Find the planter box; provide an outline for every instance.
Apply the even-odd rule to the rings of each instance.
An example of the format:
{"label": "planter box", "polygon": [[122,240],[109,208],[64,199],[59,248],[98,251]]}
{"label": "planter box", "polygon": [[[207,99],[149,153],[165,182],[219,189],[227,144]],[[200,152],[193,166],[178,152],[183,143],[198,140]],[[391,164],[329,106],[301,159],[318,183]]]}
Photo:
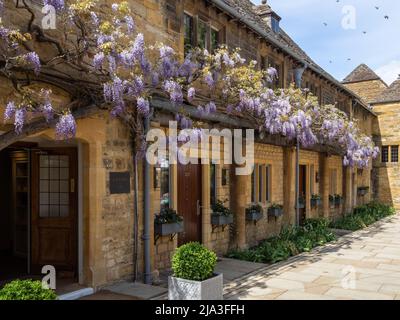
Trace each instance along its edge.
{"label": "planter box", "polygon": [[369,190],[368,188],[359,188],[358,191],[358,195],[360,196],[364,196],[368,194]]}
{"label": "planter box", "polygon": [[322,204],[322,199],[311,199],[311,207],[315,208],[316,207],[320,207]]}
{"label": "planter box", "polygon": [[165,236],[180,233],[184,231],[184,227],[183,222],[177,222],[179,223],[161,224],[155,224],[154,226],[154,230],[155,234],[161,236]]}
{"label": "planter box", "polygon": [[262,219],[263,217],[263,212],[260,212],[252,210],[246,210],[246,220],[249,221],[258,221]]}
{"label": "planter box", "polygon": [[216,274],[214,277],[203,281],[195,281],[182,279],[170,276],[168,279],[168,299],[171,300],[223,300],[223,274]]}
{"label": "planter box", "polygon": [[279,208],[269,208],[268,210],[268,214],[269,216],[278,217],[283,215],[283,209]]}
{"label": "planter box", "polygon": [[233,223],[233,215],[225,216],[227,215],[222,215],[212,214],[211,217],[211,224],[215,226],[220,226],[229,225]]}

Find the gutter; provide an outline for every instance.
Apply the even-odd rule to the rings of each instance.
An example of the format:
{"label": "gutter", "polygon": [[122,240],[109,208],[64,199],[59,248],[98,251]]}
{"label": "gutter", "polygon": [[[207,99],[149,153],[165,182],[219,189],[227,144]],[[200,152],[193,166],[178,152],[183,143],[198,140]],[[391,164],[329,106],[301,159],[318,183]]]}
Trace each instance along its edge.
{"label": "gutter", "polygon": [[[280,42],[272,37],[266,30],[262,28],[257,24],[243,17],[237,10],[233,8],[223,0],[207,0],[223,11],[227,13],[232,16],[240,22],[246,25],[261,36],[265,38],[269,42],[279,48],[287,54],[291,56],[301,62],[304,66],[308,66],[309,69],[313,71],[322,76],[333,83],[351,96],[359,99],[359,97],[333,77],[327,73],[320,70],[314,66],[309,64],[306,60],[290,49],[282,46]],[[365,104],[361,102],[360,105],[362,105],[366,110],[372,112]]]}

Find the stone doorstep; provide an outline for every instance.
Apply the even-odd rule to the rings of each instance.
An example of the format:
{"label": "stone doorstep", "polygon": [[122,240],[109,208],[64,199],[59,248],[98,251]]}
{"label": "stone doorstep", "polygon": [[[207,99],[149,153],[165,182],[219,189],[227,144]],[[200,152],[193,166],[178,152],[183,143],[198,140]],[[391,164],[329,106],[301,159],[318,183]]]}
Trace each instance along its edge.
{"label": "stone doorstep", "polygon": [[129,296],[145,300],[151,300],[164,295],[168,292],[168,289],[159,286],[147,285],[142,283],[136,282],[135,283],[131,282],[123,281],[124,282],[119,282],[109,286],[104,287],[103,289],[109,291],[113,293],[122,295]]}

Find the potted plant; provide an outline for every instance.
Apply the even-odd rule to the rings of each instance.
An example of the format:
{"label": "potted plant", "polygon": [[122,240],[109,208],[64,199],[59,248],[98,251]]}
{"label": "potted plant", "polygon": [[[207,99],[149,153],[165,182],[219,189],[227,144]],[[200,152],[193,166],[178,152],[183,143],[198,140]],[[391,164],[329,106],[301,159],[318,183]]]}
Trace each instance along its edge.
{"label": "potted plant", "polygon": [[211,224],[215,226],[223,226],[228,225],[233,223],[233,215],[229,208],[225,207],[224,202],[219,200],[212,206],[213,213],[212,211],[211,218]]}
{"label": "potted plant", "polygon": [[313,194],[311,198],[311,206],[314,208],[320,207],[322,204],[322,199],[320,195],[318,194]]}
{"label": "potted plant", "polygon": [[283,215],[283,206],[279,204],[274,203],[269,207],[268,212],[268,214],[269,216],[278,217]]}
{"label": "potted plant", "polygon": [[359,187],[358,190],[358,195],[361,196],[366,196],[364,195],[368,194],[369,190],[369,187],[365,186],[366,187]]}
{"label": "potted plant", "polygon": [[217,262],[217,258],[216,254],[197,242],[191,242],[179,247],[176,251],[172,259],[172,267],[173,275],[168,278],[168,296],[169,300],[223,300],[223,274],[215,274],[214,270]]}
{"label": "potted plant", "polygon": [[335,204],[336,206],[340,206],[343,202],[343,197],[341,195],[337,194],[335,196]]}
{"label": "potted plant", "polygon": [[154,230],[155,234],[159,236],[163,236],[176,234],[184,231],[183,224],[183,218],[178,215],[176,211],[170,208],[163,208],[160,212],[157,216],[156,214],[154,224],[155,222]]}
{"label": "potted plant", "polygon": [[263,209],[260,203],[252,203],[246,210],[246,220],[248,221],[252,221],[256,222],[262,219],[263,215]]}

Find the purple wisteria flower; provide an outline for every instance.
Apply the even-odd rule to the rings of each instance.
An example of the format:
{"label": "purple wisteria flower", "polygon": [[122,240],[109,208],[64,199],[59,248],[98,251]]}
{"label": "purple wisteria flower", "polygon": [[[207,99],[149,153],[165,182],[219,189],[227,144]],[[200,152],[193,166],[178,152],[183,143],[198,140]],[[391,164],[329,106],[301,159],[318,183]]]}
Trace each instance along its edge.
{"label": "purple wisteria flower", "polygon": [[23,56],[24,60],[33,67],[34,71],[34,72],[37,76],[40,72],[41,65],[39,56],[34,52],[29,52]]}
{"label": "purple wisteria flower", "polygon": [[126,16],[125,19],[127,27],[127,29],[129,33],[133,33],[135,30],[135,24],[133,19],[132,16]]}
{"label": "purple wisteria flower", "polygon": [[204,80],[206,84],[207,84],[210,89],[214,87],[215,86],[215,82],[213,76],[211,72],[209,72],[204,76]]}
{"label": "purple wisteria flower", "polygon": [[189,102],[192,102],[195,96],[196,92],[195,88],[192,87],[188,89],[187,97]]}
{"label": "purple wisteria flower", "polygon": [[65,5],[65,4],[64,0],[43,0],[43,4],[46,6],[47,5],[53,6],[56,10],[60,10],[64,9]]}
{"label": "purple wisteria flower", "polygon": [[12,101],[11,101],[7,103],[6,108],[4,114],[4,119],[5,121],[10,120],[14,115],[16,110],[16,106],[14,102]]}
{"label": "purple wisteria flower", "polygon": [[47,122],[51,121],[54,117],[54,111],[53,106],[52,106],[50,97],[51,91],[42,89],[41,91],[41,95],[43,98],[44,102],[40,109],[45,117],[45,118]]}
{"label": "purple wisteria flower", "polygon": [[176,82],[172,80],[168,80],[164,82],[164,90],[170,95],[170,99],[173,103],[177,104],[181,104],[183,102],[183,98],[182,87]]}
{"label": "purple wisteria flower", "polygon": [[142,115],[147,116],[149,115],[150,109],[150,105],[148,100],[142,97],[139,97],[137,100],[137,106],[138,110]]}
{"label": "purple wisteria flower", "polygon": [[26,116],[27,112],[25,107],[20,107],[16,109],[15,114],[14,124],[15,130],[16,133],[19,134],[22,132],[24,124],[25,124]]}
{"label": "purple wisteria flower", "polygon": [[76,134],[76,124],[75,120],[73,116],[69,111],[68,113],[64,113],[60,118],[57,124],[55,129],[56,131],[56,135],[57,139],[61,140],[65,140],[73,138]]}
{"label": "purple wisteria flower", "polygon": [[97,69],[101,69],[101,67],[102,67],[105,56],[103,52],[100,52],[96,54],[93,59],[93,63],[95,68]]}

